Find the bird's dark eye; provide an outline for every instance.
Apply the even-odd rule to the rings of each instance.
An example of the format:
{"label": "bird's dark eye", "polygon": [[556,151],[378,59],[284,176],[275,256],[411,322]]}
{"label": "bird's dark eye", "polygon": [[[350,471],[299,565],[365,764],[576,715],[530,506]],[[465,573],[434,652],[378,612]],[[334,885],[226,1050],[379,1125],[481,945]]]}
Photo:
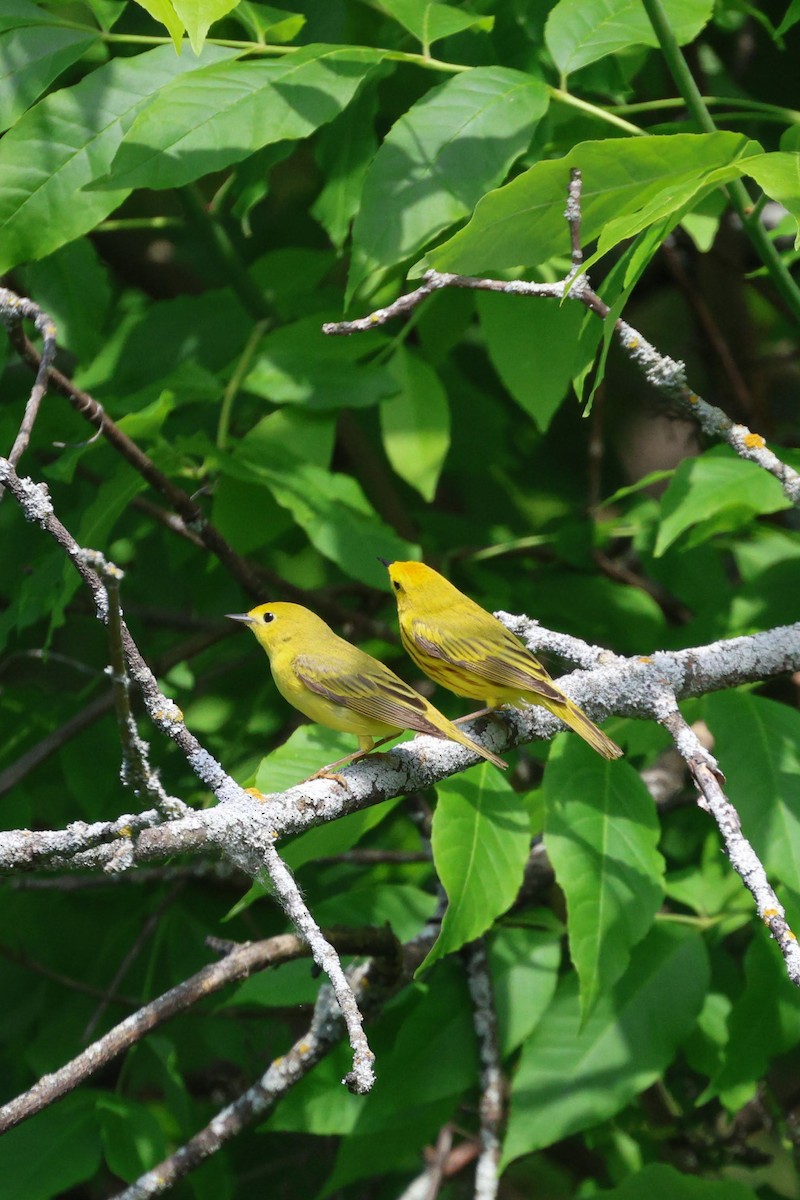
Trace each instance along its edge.
{"label": "bird's dark eye", "polygon": [[275,614],[268,611],[263,614],[263,623],[267,624],[271,622],[275,619]]}
{"label": "bird's dark eye", "polygon": [[393,585],[394,589],[398,592],[402,590],[401,585],[398,581],[393,581]]}

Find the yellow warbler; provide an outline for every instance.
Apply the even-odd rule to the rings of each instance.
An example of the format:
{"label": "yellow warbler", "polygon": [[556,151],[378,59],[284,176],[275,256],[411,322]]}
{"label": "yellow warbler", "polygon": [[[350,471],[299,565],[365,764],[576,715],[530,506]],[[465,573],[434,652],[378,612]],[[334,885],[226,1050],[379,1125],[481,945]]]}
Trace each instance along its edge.
{"label": "yellow warbler", "polygon": [[499,767],[507,765],[502,759],[475,743],[426,700],[382,663],[336,635],[323,620],[301,605],[286,602],[264,603],[243,614],[228,614],[230,618],[247,624],[268,656],[276,686],[286,700],[313,721],[333,729],[357,734],[359,749],[341,763],[372,750],[375,739],[395,736],[406,730],[454,740]]}
{"label": "yellow warbler", "polygon": [[490,709],[505,704],[516,706],[521,704],[542,705],[563,721],[604,757],[611,759],[621,756],[622,750],[595,725],[583,711],[558,688],[542,665],[501,622],[462,593],[432,568],[417,561],[386,563],[396,595],[402,644],[418,667],[430,677],[459,696],[482,700]]}

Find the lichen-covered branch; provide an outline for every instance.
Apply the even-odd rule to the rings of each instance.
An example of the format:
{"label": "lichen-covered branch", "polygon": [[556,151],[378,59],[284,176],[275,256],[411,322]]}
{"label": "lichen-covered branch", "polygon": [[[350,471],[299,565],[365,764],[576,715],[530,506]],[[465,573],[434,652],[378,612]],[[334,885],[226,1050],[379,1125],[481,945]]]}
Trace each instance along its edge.
{"label": "lichen-covered branch", "polygon": [[[436,291],[446,288],[492,291],[514,296],[577,301],[605,321],[611,309],[592,288],[587,275],[579,273],[583,258],[580,242],[582,176],[578,169],[570,171],[566,216],[570,234],[572,266],[564,281],[551,283],[473,277],[430,270],[424,274],[422,286],[360,319],[323,324],[322,329],[326,335],[347,335],[366,332],[410,312]],[[638,331],[619,318],[615,326],[621,346],[650,384],[686,415],[697,421],[708,436],[727,442],[741,458],[755,463],[778,479],[786,495],[793,504],[800,505],[800,474],[767,448],[764,438],[743,425],[732,422],[721,409],[707,403],[687,384],[684,364],[659,353]]]}
{"label": "lichen-covered branch", "polygon": [[800,946],[786,919],[785,911],[769,881],[764,867],[742,829],[737,811],[723,791],[724,777],[715,758],[699,739],[696,731],[687,724],[679,712],[677,704],[667,691],[661,695],[662,709],[661,724],[671,733],[678,751],[686,762],[699,792],[698,802],[715,820],[723,839],[726,853],[732,865],[753,897],[759,917],[766,924],[782,953],[789,978],[800,988]]}
{"label": "lichen-covered branch", "polygon": [[[49,373],[56,351],[56,328],[51,318],[30,300],[19,296],[6,288],[0,288],[0,319],[14,338],[20,331],[21,321],[25,318],[31,319],[42,336],[42,352],[39,358],[35,379],[17,435],[8,456],[9,461],[15,466],[27,448],[42,400],[46,392]],[[0,482],[0,499],[2,499],[4,488]]]}
{"label": "lichen-covered branch", "polygon": [[[210,964],[144,1006],[115,1026],[75,1058],[56,1071],[43,1077],[29,1090],[0,1108],[0,1134],[33,1115],[74,1089],[116,1057],[164,1022],[233,982],[238,982],[267,967],[309,955],[309,948],[304,939],[292,934],[282,934],[266,940],[234,946],[219,962]],[[397,953],[397,944],[390,930],[366,928],[339,930],[330,935],[340,952],[349,954],[391,956]]]}

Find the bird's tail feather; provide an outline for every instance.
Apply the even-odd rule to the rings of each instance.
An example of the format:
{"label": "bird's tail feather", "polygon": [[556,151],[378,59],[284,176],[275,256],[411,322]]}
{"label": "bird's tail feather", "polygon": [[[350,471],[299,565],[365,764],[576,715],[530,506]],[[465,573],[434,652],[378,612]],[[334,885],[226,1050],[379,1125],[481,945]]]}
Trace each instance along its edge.
{"label": "bird's tail feather", "polygon": [[548,708],[599,753],[607,759],[611,760],[622,756],[623,752],[621,748],[600,729],[590,719],[578,706],[571,701],[566,701],[564,705],[548,704]]}

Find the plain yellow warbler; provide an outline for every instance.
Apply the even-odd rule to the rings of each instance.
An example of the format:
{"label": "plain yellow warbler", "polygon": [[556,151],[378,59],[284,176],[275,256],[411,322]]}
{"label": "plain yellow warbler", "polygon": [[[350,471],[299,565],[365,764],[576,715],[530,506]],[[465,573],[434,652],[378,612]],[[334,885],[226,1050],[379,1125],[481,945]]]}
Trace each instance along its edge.
{"label": "plain yellow warbler", "polygon": [[433,569],[416,561],[386,563],[396,595],[402,644],[421,671],[459,696],[482,700],[490,709],[504,705],[542,705],[563,721],[604,757],[611,759],[621,756],[622,750],[593,723],[585,713],[556,686],[543,666],[499,620],[471,600]]}
{"label": "plain yellow warbler", "polygon": [[501,768],[507,765],[502,759],[475,743],[426,700],[382,663],[338,636],[323,620],[301,605],[286,602],[264,603],[243,614],[227,614],[233,619],[247,624],[268,656],[276,686],[286,700],[313,721],[333,729],[357,735],[359,749],[342,762],[370,752],[376,738],[393,737],[406,730],[454,740]]}

